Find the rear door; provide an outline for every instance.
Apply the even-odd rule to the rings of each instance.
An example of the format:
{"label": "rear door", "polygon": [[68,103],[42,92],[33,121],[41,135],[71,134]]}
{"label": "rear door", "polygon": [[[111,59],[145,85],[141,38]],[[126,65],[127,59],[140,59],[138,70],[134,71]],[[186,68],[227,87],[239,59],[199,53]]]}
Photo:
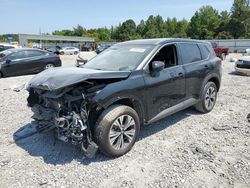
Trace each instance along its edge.
{"label": "rear door", "polygon": [[28,73],[36,73],[41,71],[45,69],[46,63],[46,56],[48,56],[48,53],[38,50],[28,50],[27,53],[27,62],[25,64],[27,69],[26,69]]}
{"label": "rear door", "polygon": [[[212,68],[209,62],[209,56],[210,52],[209,51],[204,44],[188,43],[179,43],[179,47],[181,52],[181,56],[183,67],[185,71],[186,81],[186,90],[187,98],[193,98],[198,99],[199,97],[204,78],[205,78],[208,73],[209,73],[211,68]],[[201,52],[202,49],[202,54]]]}

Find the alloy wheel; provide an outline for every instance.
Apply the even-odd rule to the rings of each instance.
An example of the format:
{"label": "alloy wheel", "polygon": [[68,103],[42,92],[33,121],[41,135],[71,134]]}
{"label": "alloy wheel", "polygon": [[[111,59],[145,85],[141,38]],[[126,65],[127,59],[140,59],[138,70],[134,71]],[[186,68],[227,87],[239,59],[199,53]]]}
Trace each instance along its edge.
{"label": "alloy wheel", "polygon": [[121,115],[114,121],[110,129],[109,136],[109,142],[113,149],[117,150],[121,150],[124,149],[129,146],[129,145],[133,140],[135,136],[136,132],[135,127],[135,120],[129,115]]}
{"label": "alloy wheel", "polygon": [[56,67],[52,64],[47,64],[45,67],[45,69],[53,68]]}
{"label": "alloy wheel", "polygon": [[205,98],[205,103],[206,107],[208,110],[212,109],[215,104],[216,98],[216,89],[213,87],[209,87],[206,93]]}

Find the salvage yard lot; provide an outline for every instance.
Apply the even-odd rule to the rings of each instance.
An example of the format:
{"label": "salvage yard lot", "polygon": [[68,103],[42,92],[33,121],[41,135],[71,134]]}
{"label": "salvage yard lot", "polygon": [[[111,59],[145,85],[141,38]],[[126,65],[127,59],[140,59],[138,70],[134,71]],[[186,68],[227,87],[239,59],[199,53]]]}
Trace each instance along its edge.
{"label": "salvage yard lot", "polygon": [[[217,103],[213,111],[207,114],[200,114],[191,108],[178,113],[158,122],[142,128],[139,138],[132,150],[127,154],[119,158],[111,159],[98,152],[94,159],[86,159],[79,148],[55,139],[52,132],[35,135],[17,142],[13,142],[13,134],[21,128],[32,122],[30,109],[26,105],[26,100],[28,93],[24,90],[15,92],[9,88],[23,85],[34,76],[25,76],[0,79],[0,183],[0,187],[22,187],[26,186],[35,187],[112,187],[179,187],[250,187],[250,124],[246,118],[250,111],[250,77],[239,76],[234,74],[234,68],[232,63],[226,60],[223,64],[223,72],[222,85],[218,97]],[[62,56],[63,66],[74,66],[76,56]]]}

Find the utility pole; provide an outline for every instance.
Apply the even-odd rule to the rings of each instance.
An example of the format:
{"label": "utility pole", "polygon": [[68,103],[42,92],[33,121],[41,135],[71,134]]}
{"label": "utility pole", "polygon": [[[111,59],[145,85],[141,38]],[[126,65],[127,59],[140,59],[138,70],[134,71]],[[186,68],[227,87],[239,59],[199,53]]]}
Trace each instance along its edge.
{"label": "utility pole", "polygon": [[[42,48],[42,42],[40,38],[40,42],[39,47]],[[39,26],[39,34],[41,37],[41,28]]]}

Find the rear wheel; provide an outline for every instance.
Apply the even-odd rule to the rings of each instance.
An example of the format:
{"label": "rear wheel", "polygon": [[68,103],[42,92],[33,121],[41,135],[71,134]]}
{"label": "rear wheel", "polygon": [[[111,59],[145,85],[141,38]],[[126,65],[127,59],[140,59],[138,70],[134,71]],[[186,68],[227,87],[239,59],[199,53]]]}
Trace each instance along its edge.
{"label": "rear wheel", "polygon": [[47,64],[45,67],[45,69],[54,68],[56,66],[53,64]]}
{"label": "rear wheel", "polygon": [[65,55],[64,54],[63,50],[62,52],[60,52],[61,55]]}
{"label": "rear wheel", "polygon": [[202,93],[201,102],[195,105],[196,110],[201,111],[199,112],[207,113],[211,111],[214,107],[216,102],[217,96],[217,88],[214,82],[208,82],[205,86]]}
{"label": "rear wheel", "polygon": [[134,144],[137,138],[140,129],[140,125],[139,118],[135,110],[128,106],[122,105],[115,105],[107,109],[102,113],[97,122],[94,130],[95,140],[99,147],[102,152],[107,155],[113,157],[118,157],[125,154],[130,151]]}
{"label": "rear wheel", "polygon": [[76,50],[74,53],[75,55],[79,53],[77,52]]}
{"label": "rear wheel", "polygon": [[0,74],[0,78],[3,78],[3,75],[1,71]]}

